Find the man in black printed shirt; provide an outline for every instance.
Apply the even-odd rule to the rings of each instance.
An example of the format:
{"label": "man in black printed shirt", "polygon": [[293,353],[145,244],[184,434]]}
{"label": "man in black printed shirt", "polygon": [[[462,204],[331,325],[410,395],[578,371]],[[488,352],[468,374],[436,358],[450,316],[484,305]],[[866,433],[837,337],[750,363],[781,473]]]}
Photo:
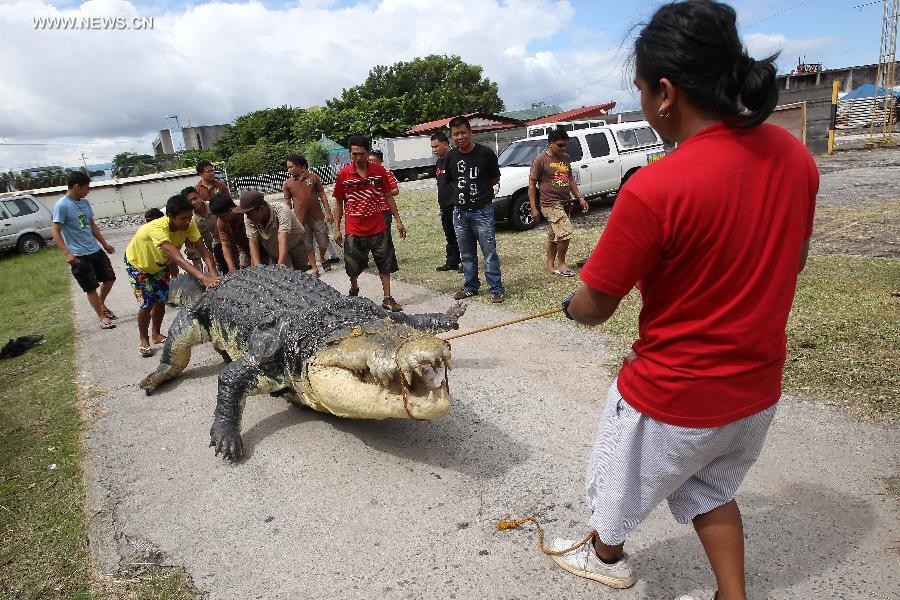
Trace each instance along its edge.
{"label": "man in black printed shirt", "polygon": [[466,117],[458,116],[450,120],[451,135],[457,147],[449,151],[444,159],[447,180],[453,182],[455,190],[454,228],[456,233],[465,280],[464,288],[455,294],[454,298],[460,300],[476,295],[480,287],[476,243],[480,245],[485,265],[485,276],[490,289],[492,303],[502,303],[505,298],[505,290],[502,283],[500,260],[496,250],[494,211],[493,207],[494,187],[500,181],[500,171],[496,154],[489,148],[473,141],[470,123]]}

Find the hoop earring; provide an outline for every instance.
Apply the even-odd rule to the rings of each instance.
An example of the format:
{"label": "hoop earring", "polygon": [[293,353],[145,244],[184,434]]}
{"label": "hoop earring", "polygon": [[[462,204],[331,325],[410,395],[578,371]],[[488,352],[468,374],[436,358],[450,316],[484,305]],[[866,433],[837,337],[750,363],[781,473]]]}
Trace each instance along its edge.
{"label": "hoop earring", "polygon": [[661,107],[660,107],[657,114],[659,118],[667,118],[670,116],[670,112],[666,110],[666,111]]}

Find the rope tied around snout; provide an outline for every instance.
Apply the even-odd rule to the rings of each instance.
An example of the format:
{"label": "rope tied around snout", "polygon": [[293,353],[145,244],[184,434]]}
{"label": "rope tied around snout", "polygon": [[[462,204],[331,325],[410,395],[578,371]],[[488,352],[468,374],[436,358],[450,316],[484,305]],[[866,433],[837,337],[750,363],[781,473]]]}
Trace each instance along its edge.
{"label": "rope tied around snout", "polygon": [[[428,420],[413,416],[409,407],[409,389],[410,385],[407,381],[399,362],[400,352],[404,345],[415,338],[405,338],[398,346],[393,358],[396,366],[400,382],[404,408],[407,415],[411,420],[421,421]],[[446,390],[449,396],[449,391],[448,370],[446,364],[444,364],[444,376],[442,384],[442,388]],[[446,340],[435,337],[445,344],[448,350],[452,350],[450,343]]]}

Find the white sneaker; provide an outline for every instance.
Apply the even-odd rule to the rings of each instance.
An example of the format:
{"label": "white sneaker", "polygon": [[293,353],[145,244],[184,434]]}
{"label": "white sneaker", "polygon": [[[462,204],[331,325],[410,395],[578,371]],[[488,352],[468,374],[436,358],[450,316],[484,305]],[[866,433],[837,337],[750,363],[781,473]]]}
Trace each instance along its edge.
{"label": "white sneaker", "polygon": [[[630,587],[636,582],[626,553],[619,561],[613,564],[603,563],[596,555],[592,543],[589,542],[568,553],[558,556],[549,556],[553,561],[563,569],[573,574],[593,580],[614,588],[622,589]],[[552,550],[563,550],[577,543],[575,540],[558,539],[553,540]]]}

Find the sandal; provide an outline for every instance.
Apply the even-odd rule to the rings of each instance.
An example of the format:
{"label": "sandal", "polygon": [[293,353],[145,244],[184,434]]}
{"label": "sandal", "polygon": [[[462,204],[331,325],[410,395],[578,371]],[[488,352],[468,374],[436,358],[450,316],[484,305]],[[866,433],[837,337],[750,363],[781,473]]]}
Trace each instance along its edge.
{"label": "sandal", "polygon": [[153,341],[154,344],[163,344],[166,342],[167,338],[166,336],[161,336],[162,339]]}
{"label": "sandal", "polygon": [[139,352],[142,357],[150,357],[153,355],[153,351],[152,347],[148,346],[142,346],[140,347],[139,348]]}
{"label": "sandal", "polygon": [[389,310],[393,312],[398,312],[402,311],[402,307],[390,296],[384,298],[382,306],[385,310]]}
{"label": "sandal", "polygon": [[104,316],[108,319],[113,320],[117,319],[117,316],[109,309],[104,307],[103,312]]}
{"label": "sandal", "polygon": [[112,329],[116,327],[116,325],[108,320],[104,321],[100,321],[100,328],[103,329]]}
{"label": "sandal", "polygon": [[573,270],[567,269],[563,270],[554,270],[553,273],[554,275],[562,277],[572,277],[576,274],[572,271]]}

